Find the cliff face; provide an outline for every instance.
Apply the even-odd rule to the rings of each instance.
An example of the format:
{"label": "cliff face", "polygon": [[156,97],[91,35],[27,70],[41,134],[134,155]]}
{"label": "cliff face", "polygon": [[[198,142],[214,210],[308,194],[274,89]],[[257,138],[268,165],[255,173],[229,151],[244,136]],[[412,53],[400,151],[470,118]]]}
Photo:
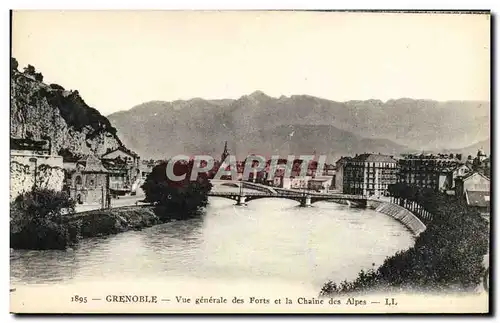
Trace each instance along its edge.
{"label": "cliff face", "polygon": [[43,77],[38,73],[34,73],[33,66],[31,72],[28,67],[24,72],[19,72],[14,64],[11,73],[11,120],[10,137],[15,138],[28,138],[39,140],[51,138],[52,153],[67,156],[73,156],[93,154],[98,155],[105,153],[108,148],[114,149],[120,146],[121,142],[116,135],[116,129],[112,127],[109,121],[96,110],[88,106],[79,95],[77,91],[68,91],[56,84],[48,85],[42,82]]}

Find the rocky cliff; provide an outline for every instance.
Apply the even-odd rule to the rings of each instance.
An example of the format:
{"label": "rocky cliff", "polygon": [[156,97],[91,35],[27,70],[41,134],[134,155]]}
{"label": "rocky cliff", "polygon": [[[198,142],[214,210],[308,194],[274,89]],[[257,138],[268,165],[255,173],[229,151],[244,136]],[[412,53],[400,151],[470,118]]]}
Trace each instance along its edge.
{"label": "rocky cliff", "polygon": [[108,148],[114,149],[120,146],[121,142],[116,133],[116,129],[111,126],[110,122],[95,109],[88,106],[80,96],[78,91],[69,91],[56,84],[45,84],[41,73],[36,73],[33,66],[26,67],[23,72],[18,71],[16,61],[12,58],[11,67],[11,121],[10,134],[11,138],[27,138],[37,140],[46,140],[50,138],[52,153],[64,156],[79,156],[91,154],[100,155],[106,152]]}

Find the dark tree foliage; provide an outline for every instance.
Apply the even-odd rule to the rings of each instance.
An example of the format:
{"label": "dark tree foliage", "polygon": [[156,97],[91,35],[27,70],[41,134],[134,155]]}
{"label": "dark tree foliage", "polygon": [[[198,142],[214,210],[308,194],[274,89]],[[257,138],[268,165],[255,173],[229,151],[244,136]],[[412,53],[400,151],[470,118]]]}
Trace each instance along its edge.
{"label": "dark tree foliage", "polygon": [[[61,115],[67,124],[77,131],[81,131],[85,127],[90,126],[95,130],[87,135],[90,137],[94,136],[104,131],[106,131],[116,136],[116,128],[114,128],[106,117],[101,115],[98,110],[95,109],[88,106],[79,95],[77,91],[73,91],[70,95],[61,95],[60,91],[44,91],[44,95],[49,103],[59,109]],[[52,89],[59,90],[58,86],[51,86]]]}
{"label": "dark tree foliage", "polygon": [[42,82],[43,81],[43,77],[42,73],[37,73],[35,67],[31,65],[28,65],[28,66],[24,68],[24,74],[32,76],[36,79],[35,80]]}
{"label": "dark tree foliage", "polygon": [[23,68],[23,72],[26,74],[32,75],[36,73],[36,71],[35,67],[29,64],[28,63],[27,67],[25,67]]}
{"label": "dark tree foliage", "polygon": [[173,172],[176,175],[186,174],[184,180],[179,181],[175,181],[167,177],[166,171],[168,162],[164,162],[154,167],[142,186],[146,196],[146,201],[157,204],[160,218],[173,215],[178,218],[187,218],[192,216],[198,212],[199,208],[206,206],[208,202],[208,194],[212,187],[207,174],[203,173],[199,174],[193,182],[190,178],[193,167],[193,160],[186,162],[179,161],[174,164]]}
{"label": "dark tree foliage", "polygon": [[11,70],[17,70],[19,65],[17,59],[16,59],[13,57],[11,57]]}
{"label": "dark tree foliage", "polygon": [[70,199],[66,193],[47,189],[39,189],[19,195],[11,204],[11,233],[10,240],[12,248],[21,249],[64,249],[77,240],[76,229],[67,224],[64,218],[63,211],[70,213],[74,212],[75,203]]}
{"label": "dark tree foliage", "polygon": [[63,157],[64,160],[69,161],[76,161],[82,158],[84,156],[82,155],[73,153],[70,149],[66,148],[62,148],[58,150],[58,155]]}
{"label": "dark tree foliage", "polygon": [[65,90],[64,87],[58,84],[53,83],[49,85],[52,89],[59,90]]}
{"label": "dark tree foliage", "polygon": [[441,193],[433,192],[395,184],[391,189],[402,197],[416,201],[434,215],[426,230],[417,238],[413,247],[386,259],[382,266],[376,270],[362,271],[356,280],[351,282],[345,281],[339,284],[330,281],[324,285],[321,292],[323,296],[342,293],[366,292],[372,289],[391,290],[470,291],[477,287],[485,270],[483,263],[483,256],[488,252],[489,224],[476,210],[469,208],[463,200]]}

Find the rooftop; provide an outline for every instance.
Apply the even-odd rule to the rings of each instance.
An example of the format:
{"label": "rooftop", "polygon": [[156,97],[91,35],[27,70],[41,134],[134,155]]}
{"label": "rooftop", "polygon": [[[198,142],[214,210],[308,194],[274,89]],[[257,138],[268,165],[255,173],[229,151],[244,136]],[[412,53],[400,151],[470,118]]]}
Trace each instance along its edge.
{"label": "rooftop", "polygon": [[107,155],[116,151],[120,151],[124,152],[129,155],[133,157],[139,157],[139,155],[131,150],[125,147],[125,146],[121,146],[113,150],[109,149],[108,150],[108,151],[100,157],[104,158]]}
{"label": "rooftop", "polygon": [[103,165],[101,161],[96,157],[92,155],[88,155],[83,157],[77,162],[77,164],[81,164],[85,166],[84,169],[85,172],[107,173],[108,171]]}
{"label": "rooftop", "polygon": [[476,174],[483,177],[484,178],[488,180],[490,180],[487,176],[479,172],[471,172],[467,174],[464,176],[460,178],[464,181],[472,177],[473,176],[477,175]]}
{"label": "rooftop", "polygon": [[482,207],[489,207],[490,205],[490,192],[478,191],[474,191],[466,190],[466,194],[467,204],[471,206]]}
{"label": "rooftop", "polygon": [[369,154],[365,153],[365,154],[358,155],[351,159],[355,161],[372,162],[387,162],[394,163],[398,162],[393,158],[393,156],[378,154]]}
{"label": "rooftop", "polygon": [[431,159],[432,160],[455,161],[458,162],[460,158],[457,158],[457,156],[461,157],[461,154],[454,154],[456,155],[450,154],[436,154],[438,155],[430,154],[402,154],[403,159],[412,159],[427,160]]}

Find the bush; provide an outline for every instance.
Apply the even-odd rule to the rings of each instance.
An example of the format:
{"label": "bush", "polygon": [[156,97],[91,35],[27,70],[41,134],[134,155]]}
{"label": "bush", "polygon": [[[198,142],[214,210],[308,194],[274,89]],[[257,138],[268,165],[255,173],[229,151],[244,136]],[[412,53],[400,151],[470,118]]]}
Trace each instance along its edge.
{"label": "bush", "polygon": [[11,204],[11,212],[10,227],[11,225],[10,239],[11,247],[19,249],[65,249],[78,240],[78,228],[74,228],[71,224],[66,223],[63,213],[70,213],[74,212],[74,202],[65,193],[47,189],[39,189],[19,195]]}

